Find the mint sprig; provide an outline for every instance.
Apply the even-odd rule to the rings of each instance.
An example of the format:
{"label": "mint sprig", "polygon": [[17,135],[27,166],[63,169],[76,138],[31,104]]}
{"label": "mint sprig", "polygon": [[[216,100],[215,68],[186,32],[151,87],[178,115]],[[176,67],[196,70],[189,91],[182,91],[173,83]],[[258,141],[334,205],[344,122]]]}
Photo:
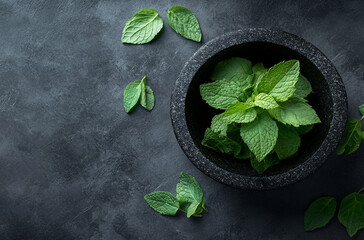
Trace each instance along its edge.
{"label": "mint sprig", "polygon": [[139,103],[146,109],[149,111],[153,110],[155,98],[154,100],[154,94],[152,90],[149,86],[146,86],[146,76],[141,80],[135,81],[127,85],[127,86],[124,92],[124,108],[127,113],[128,113]]}
{"label": "mint sprig", "polygon": [[359,119],[352,118],[348,119],[347,123],[346,124],[346,128],[343,134],[343,136],[335,152],[339,155],[348,155],[354,152],[359,148],[361,143],[364,138],[364,131],[362,131],[362,122],[364,119],[364,104],[358,107],[360,112],[363,116]]}
{"label": "mint sprig", "polygon": [[[268,69],[261,63],[252,64],[248,59],[235,57],[221,61],[217,64],[210,77],[212,82],[200,85],[200,94],[207,104],[214,108],[226,111],[213,117],[210,128],[206,130],[202,145],[223,153],[232,154],[237,158],[250,158],[252,167],[260,174],[272,166],[278,164],[283,160],[294,156],[300,145],[300,136],[310,131],[313,125],[321,122],[315,111],[307,102],[306,97],[313,91],[310,82],[301,74],[299,61],[293,60],[281,62]],[[232,139],[229,136],[235,127],[240,129],[240,137]],[[230,128],[231,124],[235,126]]]}
{"label": "mint sprig", "polygon": [[174,216],[177,212],[179,210],[187,214],[188,219],[192,216],[197,217],[202,217],[202,212],[204,211],[208,212],[208,211],[205,205],[205,199],[201,188],[195,178],[188,174],[181,172],[180,174],[178,183],[176,188],[177,198],[168,192],[157,191],[149,194],[144,197],[149,206],[159,213],[163,215]]}

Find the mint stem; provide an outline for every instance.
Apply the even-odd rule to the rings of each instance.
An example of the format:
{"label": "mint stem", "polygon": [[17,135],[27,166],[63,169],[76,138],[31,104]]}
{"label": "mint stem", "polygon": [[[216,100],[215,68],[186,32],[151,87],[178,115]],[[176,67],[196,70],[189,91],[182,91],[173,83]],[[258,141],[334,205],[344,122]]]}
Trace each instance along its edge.
{"label": "mint stem", "polygon": [[364,191],[364,187],[362,188],[357,192],[360,193],[363,191]]}

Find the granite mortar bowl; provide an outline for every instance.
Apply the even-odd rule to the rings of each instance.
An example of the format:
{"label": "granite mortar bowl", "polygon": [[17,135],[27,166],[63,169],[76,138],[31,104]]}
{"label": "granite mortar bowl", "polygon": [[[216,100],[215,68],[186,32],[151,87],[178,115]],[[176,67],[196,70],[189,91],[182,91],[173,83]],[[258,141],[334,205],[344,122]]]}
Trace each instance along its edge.
{"label": "granite mortar bowl", "polygon": [[[220,36],[203,45],[191,58],[185,65],[178,78],[171,99],[171,115],[173,128],[178,141],[182,149],[195,166],[210,177],[220,182],[237,188],[262,190],[279,188],[296,182],[306,177],[321,165],[335,149],[343,133],[347,116],[347,98],[345,88],[341,78],[333,65],[324,54],[311,44],[299,37],[279,30],[265,29],[248,29],[237,31]],[[313,91],[308,98],[309,104],[315,109],[321,120],[322,124],[316,124],[312,131],[301,137],[301,146],[296,157],[284,161],[280,164],[272,167],[259,176],[251,166],[249,160],[239,160],[230,155],[222,154],[201,145],[205,130],[210,126],[212,117],[222,112],[207,105],[200,96],[199,87],[202,83],[210,82],[210,74],[218,62],[232,57],[243,57],[253,62],[251,63],[263,62],[267,68],[281,61],[295,59],[300,61],[301,72],[311,83]]]}

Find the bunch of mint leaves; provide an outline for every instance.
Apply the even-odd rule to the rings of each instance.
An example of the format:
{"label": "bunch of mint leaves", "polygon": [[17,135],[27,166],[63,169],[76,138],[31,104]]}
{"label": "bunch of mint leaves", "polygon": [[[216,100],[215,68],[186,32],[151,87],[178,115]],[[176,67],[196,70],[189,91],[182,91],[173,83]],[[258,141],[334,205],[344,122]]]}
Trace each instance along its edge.
{"label": "bunch of mint leaves", "polygon": [[201,188],[195,178],[188,174],[181,172],[179,178],[176,189],[177,197],[173,196],[171,193],[167,192],[160,191],[154,192],[149,194],[144,197],[149,206],[159,213],[163,215],[172,216],[176,215],[177,211],[179,210],[187,214],[188,219],[192,216],[197,217],[202,217],[202,212],[204,211],[209,212],[205,206],[205,199]]}
{"label": "bunch of mint leaves", "polygon": [[[143,8],[135,13],[133,17],[129,19],[126,23],[122,33],[122,43],[137,44],[143,44],[148,43],[153,40],[162,29],[163,27],[163,21],[156,10],[151,8]],[[167,20],[169,24],[177,33],[186,38],[200,43],[202,35],[199,24],[197,19],[193,13],[189,9],[179,6],[174,6],[168,10],[167,15]]]}
{"label": "bunch of mint leaves", "polygon": [[300,145],[300,136],[310,131],[314,124],[321,122],[314,109],[310,106],[305,98],[312,92],[311,83],[300,72],[300,64],[298,60],[283,61],[268,69],[260,62],[254,65],[248,60],[243,58],[235,57],[221,61],[217,64],[210,77],[213,82],[200,85],[200,94],[207,104],[216,109],[224,110],[224,112],[213,117],[211,127],[207,129],[202,141],[202,145],[223,153],[234,155],[237,159],[249,159],[253,168],[260,174],[272,166],[278,164],[283,160],[294,156]]}

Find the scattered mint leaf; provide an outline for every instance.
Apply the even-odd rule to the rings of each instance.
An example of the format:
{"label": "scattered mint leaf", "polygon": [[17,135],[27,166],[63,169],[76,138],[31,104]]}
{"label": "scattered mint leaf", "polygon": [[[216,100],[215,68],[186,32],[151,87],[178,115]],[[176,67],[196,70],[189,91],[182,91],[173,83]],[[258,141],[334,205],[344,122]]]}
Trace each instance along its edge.
{"label": "scattered mint leaf", "polygon": [[364,228],[364,195],[360,195],[362,194],[355,192],[346,196],[341,202],[338,214],[338,218],[341,224],[345,226],[348,233],[350,237],[352,237],[356,234],[358,230]]}
{"label": "scattered mint leaf", "polygon": [[297,151],[301,143],[300,138],[296,130],[292,127],[284,125],[279,123],[280,124],[277,124],[279,131],[278,130],[278,135],[277,142],[274,149],[278,156],[281,160],[288,158],[294,155]]}
{"label": "scattered mint leaf", "polygon": [[153,109],[154,105],[154,94],[152,90],[149,86],[146,86],[146,78],[145,76],[142,80],[141,88],[140,103],[144,108],[150,111]]}
{"label": "scattered mint leaf", "polygon": [[210,148],[216,151],[217,151],[228,154],[239,154],[241,150],[241,144],[227,137],[215,132],[209,128],[205,130],[205,133],[204,138],[201,143],[202,145]]}
{"label": "scattered mint leaf", "polygon": [[202,36],[198,21],[194,14],[188,9],[180,6],[174,6],[168,10],[167,16],[167,20],[169,24],[177,33],[186,38],[198,42],[200,42]]}
{"label": "scattered mint leaf", "polygon": [[267,155],[262,161],[258,161],[254,155],[251,156],[250,161],[251,165],[258,174],[262,174],[264,172],[269,168],[272,166],[279,164],[282,161],[274,154],[269,154],[271,155]]}
{"label": "scattered mint leaf", "polygon": [[363,116],[364,118],[364,104],[360,106],[359,105],[359,110],[360,112]]}
{"label": "scattered mint leaf", "polygon": [[159,17],[158,12],[154,9],[149,8],[145,8],[136,12],[132,18],[127,21],[123,30],[121,42],[123,43],[138,44],[142,44],[150,42],[160,31],[163,27],[163,20]]}
{"label": "scattered mint leaf", "polygon": [[213,80],[220,80],[224,79],[231,80],[238,80],[240,79],[247,84],[251,85],[253,79],[246,76],[252,74],[252,64],[250,61],[243,58],[234,57],[234,58],[227,59],[222,61],[218,63],[213,72],[211,76],[212,81]]}
{"label": "scattered mint leaf", "polygon": [[[225,79],[223,80],[219,80],[215,82],[208,83],[200,85],[200,93],[203,99],[212,107],[218,109],[226,109],[232,104],[241,101],[242,96],[247,94],[244,93],[246,87],[244,81],[236,80],[229,80]],[[253,76],[246,75],[245,77],[251,79]]]}
{"label": "scattered mint leaf", "polygon": [[277,139],[278,135],[278,128],[276,123],[269,115],[264,112],[260,112],[252,123],[245,123],[241,125],[241,131],[240,129],[241,136],[244,141],[260,163],[273,149],[276,144]]}
{"label": "scattered mint leaf", "polygon": [[154,95],[152,89],[148,86],[146,86],[146,76],[140,81],[136,81],[129,84],[127,86],[124,92],[124,107],[126,112],[128,113],[136,106],[138,102],[146,109],[150,111],[153,109],[154,105]]}
{"label": "scattered mint leaf", "polygon": [[296,82],[298,81],[299,71],[300,70],[299,61],[295,60],[289,60],[291,61],[282,62],[275,65],[268,70],[263,76],[259,82],[257,88],[258,92],[262,93],[266,93],[275,98],[276,102],[283,102],[287,100],[292,96],[296,89],[295,86]]}
{"label": "scattered mint leaf", "polygon": [[142,81],[135,81],[133,82],[128,84],[125,90],[124,91],[124,107],[126,112],[129,113],[137,104],[139,100],[141,94],[142,88]]}
{"label": "scattered mint leaf", "polygon": [[260,107],[264,109],[271,109],[279,107],[279,106],[272,96],[269,95],[265,93],[260,93],[255,97],[254,101],[254,105]]}
{"label": "scattered mint leaf", "polygon": [[204,211],[209,212],[205,206],[205,199],[201,188],[195,178],[185,173],[181,172],[178,183],[176,189],[177,193],[177,197],[174,197],[171,193],[159,191],[148,194],[144,198],[151,208],[163,215],[174,216],[178,210],[187,213],[188,218],[192,216],[198,217],[202,217],[201,213]]}
{"label": "scattered mint leaf", "polygon": [[337,200],[333,197],[320,197],[311,203],[307,209],[304,216],[304,230],[307,231],[312,231],[318,228],[325,227],[323,226],[327,225],[334,216],[336,210],[337,204]]}
{"label": "scattered mint leaf", "polygon": [[213,131],[221,133],[221,134],[226,136],[226,132],[227,128],[228,125],[234,122],[237,123],[245,123],[252,122],[255,118],[257,114],[255,110],[249,105],[245,103],[240,102],[236,102],[236,103],[231,104],[224,113],[215,116],[212,120],[211,124],[211,128]]}
{"label": "scattered mint leaf", "polygon": [[280,107],[274,109],[268,110],[271,116],[277,120],[285,124],[289,124],[297,127],[303,125],[310,125],[321,122],[314,109],[307,103],[303,102],[296,98],[294,98],[280,104]]}
{"label": "scattered mint leaf", "polygon": [[177,212],[179,208],[179,203],[176,197],[174,197],[171,193],[167,192],[158,191],[149,194],[144,197],[145,201],[147,202],[149,206],[159,213],[163,215],[165,215],[174,216]]}
{"label": "scattered mint leaf", "polygon": [[198,207],[203,200],[203,193],[201,188],[195,178],[188,174],[181,172],[178,183],[176,188],[177,196],[181,209],[187,212],[187,216],[188,218],[193,215],[197,213]]}
{"label": "scattered mint leaf", "polygon": [[310,82],[307,80],[308,79],[301,74],[300,74],[297,82],[295,86],[296,90],[293,95],[301,98],[304,98],[308,96],[312,91],[312,88]]}
{"label": "scattered mint leaf", "polygon": [[361,121],[353,118],[349,118],[346,124],[346,128],[343,134],[343,136],[337,147],[336,152],[339,155],[348,155],[356,151],[359,147],[361,143],[362,139],[362,126]]}

